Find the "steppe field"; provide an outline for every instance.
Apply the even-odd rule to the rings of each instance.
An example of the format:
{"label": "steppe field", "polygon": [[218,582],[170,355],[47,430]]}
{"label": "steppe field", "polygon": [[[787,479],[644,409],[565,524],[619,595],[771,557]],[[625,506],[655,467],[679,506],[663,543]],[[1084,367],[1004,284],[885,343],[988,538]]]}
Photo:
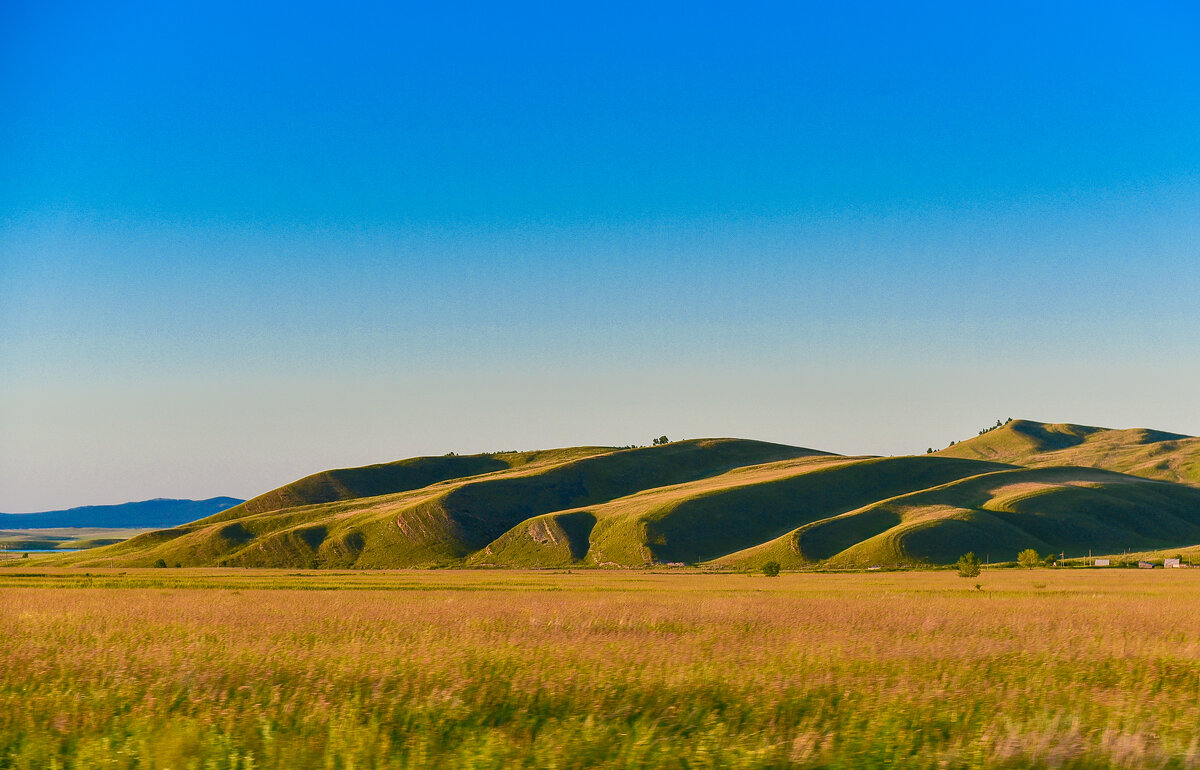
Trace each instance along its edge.
{"label": "steppe field", "polygon": [[235,569],[96,570],[0,568],[0,768],[208,768],[553,767],[755,768],[766,767],[1200,767],[1200,570],[998,570],[965,580],[951,572],[797,573],[768,578],[758,574],[641,571],[509,572],[492,571],[300,572]]}

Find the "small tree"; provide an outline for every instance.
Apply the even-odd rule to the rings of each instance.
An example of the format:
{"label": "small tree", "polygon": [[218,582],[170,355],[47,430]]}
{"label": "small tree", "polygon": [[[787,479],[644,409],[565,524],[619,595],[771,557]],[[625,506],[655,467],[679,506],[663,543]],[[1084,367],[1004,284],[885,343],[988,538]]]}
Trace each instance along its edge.
{"label": "small tree", "polygon": [[664,435],[652,440],[653,446],[659,446],[669,444],[668,436]]}
{"label": "small tree", "polygon": [[761,570],[764,576],[771,577],[775,577],[779,575],[781,570],[781,565],[775,561],[770,561],[762,565]]}
{"label": "small tree", "polygon": [[153,564],[157,568],[165,568],[168,566],[164,558],[160,558]]}
{"label": "small tree", "polygon": [[981,563],[973,552],[969,552],[960,557],[957,563],[957,574],[961,577],[967,578],[980,576],[981,570]]}
{"label": "small tree", "polygon": [[1041,559],[1036,550],[1032,549],[1025,549],[1018,554],[1018,562],[1021,567],[1030,569],[1036,567],[1040,563]]}

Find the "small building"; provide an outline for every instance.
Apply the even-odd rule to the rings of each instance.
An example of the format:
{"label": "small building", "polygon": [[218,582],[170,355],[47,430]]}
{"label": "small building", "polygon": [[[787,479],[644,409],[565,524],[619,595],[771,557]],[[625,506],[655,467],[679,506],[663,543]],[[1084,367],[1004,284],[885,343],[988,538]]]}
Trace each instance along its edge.
{"label": "small building", "polygon": [[1111,566],[1111,560],[1108,558],[1097,558],[1094,562],[1094,566],[1101,567],[1106,567]]}
{"label": "small building", "polygon": [[1164,558],[1164,568],[1181,568],[1181,558]]}
{"label": "small building", "polygon": [[1148,561],[1138,561],[1138,568],[1143,569],[1153,569],[1154,565]]}

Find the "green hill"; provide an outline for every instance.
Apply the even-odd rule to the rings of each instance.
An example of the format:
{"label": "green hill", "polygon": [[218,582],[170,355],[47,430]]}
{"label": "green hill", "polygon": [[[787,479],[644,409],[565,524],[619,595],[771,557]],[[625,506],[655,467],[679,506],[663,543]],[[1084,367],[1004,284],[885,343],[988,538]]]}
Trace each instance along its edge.
{"label": "green hill", "polygon": [[[621,450],[590,448],[489,456],[506,464],[504,469],[457,478],[442,478],[426,486],[372,496],[308,503],[305,494],[329,495],[328,478],[345,479],[350,472],[337,471],[301,480],[280,491],[249,501],[264,510],[254,511],[249,504],[182,527],[142,535],[119,545],[64,559],[78,564],[150,565],[161,559],[168,564],[266,566],[395,567],[453,563],[484,547],[523,520],[548,513],[603,503],[645,490],[694,481],[744,466],[785,459],[825,455],[814,450],[746,440],[713,439],[678,442],[661,447]],[[378,478],[391,479],[400,463],[353,471],[377,474]],[[300,500],[306,503],[276,509],[277,501]],[[474,471],[481,466],[468,462],[460,466]]]}
{"label": "green hill", "polygon": [[999,470],[876,502],[853,511],[800,527],[773,541],[719,559],[716,563],[750,568],[774,560],[787,567],[803,567],[819,563],[829,566],[862,567],[873,565],[947,564],[969,550],[994,561],[1012,561],[1023,548],[1075,557],[1096,553],[1162,548],[1200,542],[1200,489],[1096,469],[1065,467],[1059,468]]}
{"label": "green hill", "polygon": [[554,537],[562,512],[523,522],[472,558],[475,563],[522,565],[534,558],[543,564],[566,564],[568,552],[578,562],[598,566],[635,566],[655,562],[700,563],[778,536],[801,525],[853,510],[870,502],[1008,466],[984,462],[922,457],[882,458],[847,458],[832,456],[775,462],[742,468],[702,481],[649,490],[597,506],[569,512],[565,515],[589,517],[590,529],[586,556],[574,556],[584,550],[578,536],[573,547],[564,548],[562,538]]}
{"label": "green hill", "polygon": [[934,454],[954,457],[991,460],[1029,467],[1074,466],[1101,468],[1143,477],[1200,486],[1200,438],[1140,428],[1120,430],[1068,424],[1051,424],[1022,420],[1013,420],[1003,426],[955,444]]}
{"label": "green hill", "polygon": [[1185,482],[1196,478],[1197,439],[1145,430],[1126,431],[1015,421],[938,453],[904,457],[846,457],[804,448],[736,439],[700,439],[638,449],[583,447],[531,452],[421,458],[314,474],[205,519],[86,552],[40,557],[42,564],[385,568],[468,565],[526,567],[570,566],[633,567],[662,563],[705,563],[720,567],[754,568],[775,560],[788,567],[946,564],[967,551],[1008,562],[1025,548],[1068,555],[1183,548],[1200,543],[1200,489]]}
{"label": "green hill", "polygon": [[261,513],[308,505],[384,495],[418,489],[443,481],[480,475],[527,465],[609,452],[611,448],[595,447],[580,447],[565,450],[519,453],[515,452],[465,456],[453,455],[412,458],[390,463],[319,472],[253,498],[208,519],[212,521],[232,520],[250,513]]}

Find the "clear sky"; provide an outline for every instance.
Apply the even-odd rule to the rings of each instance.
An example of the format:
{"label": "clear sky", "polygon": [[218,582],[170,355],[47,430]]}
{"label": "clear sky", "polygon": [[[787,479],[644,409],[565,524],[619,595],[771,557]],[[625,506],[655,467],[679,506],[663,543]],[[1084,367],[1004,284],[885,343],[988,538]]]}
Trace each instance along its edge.
{"label": "clear sky", "polygon": [[1200,19],[1195,3],[592,3],[423,3],[79,2],[7,0],[0,4],[0,511],[25,511],[158,497],[251,496],[313,471],[419,455],[725,435],[771,440],[847,453],[902,454],[940,447],[1007,416],[1200,434]]}

